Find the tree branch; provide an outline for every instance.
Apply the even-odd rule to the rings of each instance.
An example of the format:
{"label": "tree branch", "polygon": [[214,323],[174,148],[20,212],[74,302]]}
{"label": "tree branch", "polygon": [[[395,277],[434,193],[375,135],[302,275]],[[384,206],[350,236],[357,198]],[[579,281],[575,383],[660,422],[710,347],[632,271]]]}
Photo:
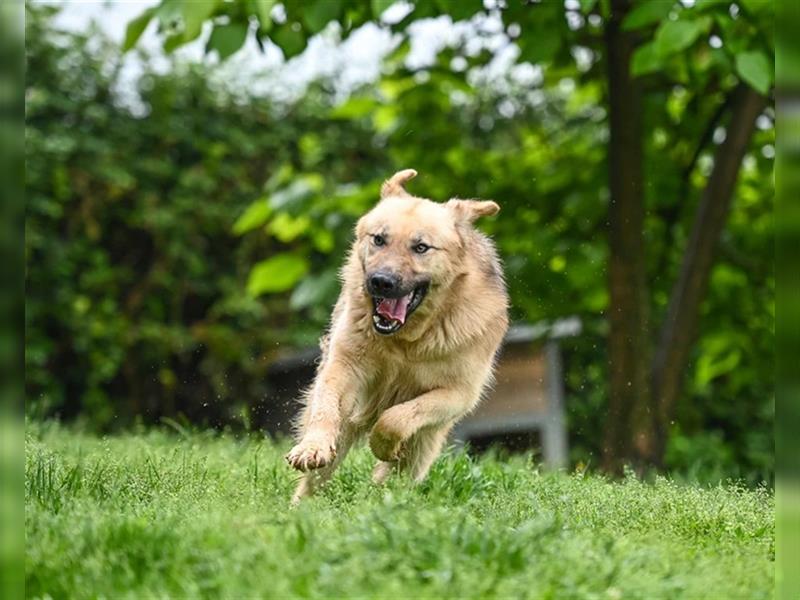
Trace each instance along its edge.
{"label": "tree branch", "polygon": [[694,170],[702,152],[713,138],[713,134],[726,111],[730,108],[737,90],[732,90],[719,105],[713,114],[702,134],[695,150],[690,160],[684,168],[682,172],[681,181],[681,186],[678,200],[688,197],[688,192],[691,174]]}
{"label": "tree branch", "polygon": [[663,235],[663,250],[654,273],[661,274],[667,273],[669,250],[674,244],[673,230],[680,218],[683,205],[690,195],[690,178],[704,149],[708,146],[719,123],[731,104],[733,95],[731,91],[717,107],[708,122],[690,159],[681,172],[680,185],[678,193],[674,203],[660,211],[659,217],[665,224]]}
{"label": "tree branch", "polygon": [[766,104],[766,99],[748,86],[740,84],[734,92],[731,104],[731,116],[726,139],[716,150],[713,169],[699,205],[678,278],[673,288],[665,320],[662,327],[651,370],[652,391],[657,405],[657,437],[659,448],[658,456],[662,456],[666,440],[666,428],[674,412],[696,331],[700,305],[707,291],[716,246],[727,219],[741,163],[755,127],[755,120]]}

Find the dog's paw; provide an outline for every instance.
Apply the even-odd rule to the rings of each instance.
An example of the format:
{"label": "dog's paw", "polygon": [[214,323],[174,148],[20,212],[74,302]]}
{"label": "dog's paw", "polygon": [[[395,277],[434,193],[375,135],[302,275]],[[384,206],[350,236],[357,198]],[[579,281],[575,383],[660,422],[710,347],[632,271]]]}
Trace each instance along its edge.
{"label": "dog's paw", "polygon": [[399,458],[402,442],[402,440],[385,432],[374,429],[370,435],[369,443],[371,450],[375,457],[382,461],[391,462],[396,462]]}
{"label": "dog's paw", "polygon": [[378,421],[370,433],[369,442],[370,447],[375,457],[382,461],[391,462],[397,461],[401,457],[402,447],[405,437],[396,425],[398,424],[391,419],[382,417]]}
{"label": "dog's paw", "polygon": [[288,463],[294,468],[301,471],[307,471],[322,468],[332,464],[336,456],[336,449],[333,443],[320,440],[303,440],[299,444],[295,445],[285,457]]}

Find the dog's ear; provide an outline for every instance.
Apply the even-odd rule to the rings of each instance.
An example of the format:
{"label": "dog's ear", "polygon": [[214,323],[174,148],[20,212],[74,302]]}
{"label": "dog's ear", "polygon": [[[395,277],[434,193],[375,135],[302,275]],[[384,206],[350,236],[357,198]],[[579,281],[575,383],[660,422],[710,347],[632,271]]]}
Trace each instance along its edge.
{"label": "dog's ear", "polygon": [[446,206],[455,214],[457,219],[471,223],[483,216],[493,216],[499,212],[500,207],[496,202],[489,200],[468,200],[452,199],[447,202]]}
{"label": "dog's ear", "polygon": [[416,176],[418,172],[413,169],[406,169],[396,173],[382,184],[380,195],[381,199],[391,196],[409,196],[408,192],[404,189],[403,185],[408,181]]}

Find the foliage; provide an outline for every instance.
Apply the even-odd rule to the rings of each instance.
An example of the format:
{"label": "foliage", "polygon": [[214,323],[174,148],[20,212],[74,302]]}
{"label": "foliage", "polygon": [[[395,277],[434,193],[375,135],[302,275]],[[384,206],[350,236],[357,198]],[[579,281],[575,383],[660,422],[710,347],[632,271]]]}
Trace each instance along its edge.
{"label": "foliage", "polygon": [[[774,34],[772,28],[774,10],[773,3],[757,0],[733,3],[722,0],[700,0],[695,7],[668,0],[655,2],[643,0],[635,3],[622,24],[625,30],[643,32],[642,38],[633,60],[633,74],[661,73],[679,82],[699,85],[696,75],[706,78],[733,72],[763,94],[768,94],[774,79]],[[224,60],[242,47],[250,34],[263,46],[268,43],[277,45],[288,60],[303,51],[310,38],[333,24],[343,39],[367,21],[386,23],[386,10],[396,2],[380,0],[368,4],[357,0],[312,0],[306,3],[295,0],[255,0],[186,2],[182,0],[161,0],[157,7],[148,9],[128,25],[124,49],[133,47],[150,21],[155,23],[166,50],[170,51],[201,36],[201,23],[207,20],[212,29],[205,49]],[[566,13],[559,2],[533,3],[517,0],[496,4],[469,0],[459,3],[444,1],[407,2],[408,12],[404,17],[389,23],[393,31],[404,33],[411,24],[422,19],[446,16],[455,21],[473,19],[477,16],[500,15],[508,37],[519,45],[520,60],[563,67],[572,64],[572,50],[576,47],[597,47],[600,41],[595,34],[612,9],[609,1],[585,0],[565,3]],[[721,43],[708,45],[710,35]]]}
{"label": "foliage", "polygon": [[[29,18],[28,151],[28,376],[31,413],[85,418],[99,428],[128,424],[138,414],[149,423],[166,414],[214,424],[230,422],[243,407],[258,405],[269,391],[263,375],[279,344],[309,345],[325,325],[337,292],[336,273],[348,245],[353,221],[375,201],[380,180],[398,168],[413,167],[420,172],[410,191],[442,201],[452,196],[494,198],[503,206],[499,217],[483,226],[497,241],[505,261],[515,320],[535,321],[577,314],[584,321],[584,335],[565,342],[568,417],[574,460],[592,464],[599,452],[606,397],[607,274],[606,91],[600,63],[603,1],[567,11],[582,27],[571,29],[560,4],[551,1],[527,12],[512,2],[502,21],[511,38],[520,24],[520,62],[540,59],[547,68],[528,67],[497,76],[473,69],[492,57],[485,49],[475,53],[465,38],[442,50],[429,67],[411,70],[404,61],[410,45],[404,41],[387,60],[382,80],[336,105],[329,82],[321,82],[290,107],[255,98],[238,101],[208,83],[206,67],[179,68],[165,77],[148,72],[139,85],[149,113],[142,118],[121,107],[115,95],[117,54],[107,46],[98,56],[85,53],[86,36],[61,36],[59,47],[40,8]],[[770,172],[774,134],[769,114],[748,152],[703,313],[702,328],[673,432],[667,467],[687,471],[710,447],[721,448],[703,471],[709,478],[726,474],[757,481],[771,478],[773,270]],[[678,37],[683,51],[664,50],[658,68],[646,76],[646,230],[652,314],[663,314],[699,196],[709,174],[718,123],[707,128],[736,80],[734,62],[745,52],[743,80],[761,86],[758,52],[764,52],[763,17],[732,19],[725,3],[691,10],[673,6],[678,22],[694,23],[691,33],[659,33],[672,21],[667,14],[631,14],[626,25],[669,49]],[[335,18],[321,10],[300,13],[299,3],[286,2],[286,21],[278,24],[273,2],[213,3],[214,30],[257,15],[259,39],[276,41],[288,56],[298,53],[326,19],[347,17],[341,36],[384,10],[387,3],[339,2]],[[165,1],[152,13],[173,45],[194,34],[195,4]],[[473,3],[420,3],[393,28],[401,31],[415,19]],[[221,53],[219,33],[209,38],[209,50]],[[129,26],[128,47],[146,21]],[[724,38],[722,49],[708,46],[709,34]]]}
{"label": "foliage", "polygon": [[[291,178],[293,162],[300,165],[308,139],[337,140],[341,151],[324,150],[334,157],[328,167],[338,180],[360,160],[380,164],[370,151],[369,135],[363,129],[321,119],[327,97],[310,92],[300,106],[277,107],[255,98],[243,105],[224,92],[210,88],[203,69],[183,67],[167,75],[145,74],[138,86],[148,114],[136,117],[114,96],[118,83],[118,52],[107,42],[95,55],[84,51],[90,40],[83,35],[56,35],[45,20],[50,11],[38,8],[28,18],[27,155],[27,337],[26,360],[30,413],[80,417],[101,428],[130,424],[135,416],[151,423],[168,414],[221,426],[266,395],[265,371],[279,343],[314,344],[323,307],[310,328],[281,297],[259,302],[244,292],[250,266],[260,260],[282,261],[284,290],[302,274],[289,258],[318,264],[310,244],[293,243],[290,254],[279,254],[290,240],[284,228],[281,240],[251,239],[242,243],[235,232],[246,229],[237,219],[254,198],[263,195],[266,175],[278,171]],[[325,230],[315,244],[330,251],[331,230]],[[337,238],[340,251],[349,232],[339,228]],[[299,199],[285,196],[287,210]]]}
{"label": "foliage", "polygon": [[666,598],[689,597],[770,598],[773,594],[774,546],[774,499],[764,487],[749,491],[732,484],[710,488],[684,487],[661,477],[651,484],[630,477],[616,484],[590,475],[547,474],[532,468],[529,456],[501,462],[490,455],[476,461],[463,454],[451,454],[436,463],[428,481],[417,487],[399,478],[380,488],[368,483],[373,457],[363,448],[347,459],[323,494],[290,511],[288,505],[294,478],[280,456],[287,448],[264,440],[183,432],[180,436],[154,431],[99,439],[47,424],[29,428],[26,469],[26,593],[32,597],[365,597],[559,597]]}

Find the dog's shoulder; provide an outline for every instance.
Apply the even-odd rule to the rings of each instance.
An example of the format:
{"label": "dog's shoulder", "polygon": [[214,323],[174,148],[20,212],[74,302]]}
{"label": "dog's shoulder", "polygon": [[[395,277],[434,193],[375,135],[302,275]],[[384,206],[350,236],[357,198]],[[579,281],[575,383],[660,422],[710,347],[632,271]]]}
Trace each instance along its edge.
{"label": "dog's shoulder", "polygon": [[496,245],[490,237],[471,227],[462,235],[468,260],[472,261],[475,266],[475,270],[481,275],[480,282],[492,288],[504,296],[506,295],[506,286],[502,263]]}

